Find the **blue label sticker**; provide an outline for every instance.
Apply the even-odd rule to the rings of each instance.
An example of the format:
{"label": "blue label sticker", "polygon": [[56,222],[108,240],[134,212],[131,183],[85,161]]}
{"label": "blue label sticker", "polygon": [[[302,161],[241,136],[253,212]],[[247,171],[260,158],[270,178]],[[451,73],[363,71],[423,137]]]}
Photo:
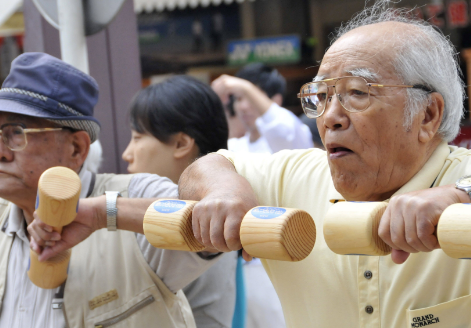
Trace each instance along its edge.
{"label": "blue label sticker", "polygon": [[185,201],[177,200],[162,200],[164,201],[159,201],[154,204],[154,208],[157,212],[164,213],[173,213],[181,209],[186,206],[187,203]]}
{"label": "blue label sticker", "polygon": [[286,212],[286,209],[277,207],[257,207],[251,211],[251,214],[255,217],[261,219],[272,219],[278,217],[282,215]]}
{"label": "blue label sticker", "polygon": [[39,205],[39,194],[37,194],[36,202],[35,207],[35,209],[37,209]]}

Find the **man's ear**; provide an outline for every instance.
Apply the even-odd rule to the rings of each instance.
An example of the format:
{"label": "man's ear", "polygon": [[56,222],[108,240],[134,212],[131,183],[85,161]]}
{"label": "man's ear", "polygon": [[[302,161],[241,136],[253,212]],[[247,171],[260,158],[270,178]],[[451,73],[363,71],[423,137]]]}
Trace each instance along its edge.
{"label": "man's ear", "polygon": [[437,92],[430,93],[430,100],[424,112],[422,112],[422,120],[420,124],[419,141],[423,143],[426,143],[432,140],[436,135],[442,121],[444,110],[445,104],[442,95]]}
{"label": "man's ear", "polygon": [[275,101],[274,102],[280,106],[282,106],[283,100],[283,96],[280,94],[278,93],[271,97],[271,100]]}
{"label": "man's ear", "polygon": [[197,156],[199,151],[197,146],[195,142],[195,139],[186,134],[182,132],[178,132],[174,137],[173,142],[175,146],[174,153],[174,159],[181,159],[186,157],[190,157],[192,158]]}
{"label": "man's ear", "polygon": [[75,131],[77,132],[72,132],[70,136],[71,138],[72,151],[70,155],[70,163],[73,167],[70,168],[78,172],[85,161],[89,151],[91,141],[89,136],[87,132],[83,131]]}

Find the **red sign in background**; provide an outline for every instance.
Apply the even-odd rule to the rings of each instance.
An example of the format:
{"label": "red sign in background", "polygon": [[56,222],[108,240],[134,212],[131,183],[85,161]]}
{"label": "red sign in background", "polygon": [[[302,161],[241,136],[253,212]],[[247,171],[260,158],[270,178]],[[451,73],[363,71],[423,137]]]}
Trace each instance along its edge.
{"label": "red sign in background", "polygon": [[465,126],[461,127],[461,129],[460,133],[454,141],[450,143],[450,144],[469,149],[471,149],[471,125],[467,126]]}

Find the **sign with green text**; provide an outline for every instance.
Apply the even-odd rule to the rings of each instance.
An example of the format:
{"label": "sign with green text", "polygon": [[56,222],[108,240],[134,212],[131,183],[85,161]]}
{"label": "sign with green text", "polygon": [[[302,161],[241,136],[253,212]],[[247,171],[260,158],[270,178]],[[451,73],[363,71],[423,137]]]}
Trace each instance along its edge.
{"label": "sign with green text", "polygon": [[253,62],[260,62],[273,64],[294,63],[299,62],[301,54],[300,36],[292,35],[290,36],[283,36],[246,40],[240,40],[229,42],[227,48],[228,65],[244,65]]}

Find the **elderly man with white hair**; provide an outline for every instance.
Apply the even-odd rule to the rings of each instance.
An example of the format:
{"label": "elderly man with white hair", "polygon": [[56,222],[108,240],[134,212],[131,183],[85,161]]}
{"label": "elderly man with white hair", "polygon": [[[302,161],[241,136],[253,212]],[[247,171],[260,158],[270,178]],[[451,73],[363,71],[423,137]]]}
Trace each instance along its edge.
{"label": "elderly man with white hair", "polygon": [[[408,11],[389,8],[390,1],[378,1],[340,29],[335,41],[325,54],[314,81],[302,87],[300,97],[305,113],[316,120],[326,151],[316,149],[283,151],[271,156],[235,154],[227,151],[209,155],[195,162],[182,176],[179,188],[180,198],[201,200],[193,212],[193,228],[196,237],[204,244],[225,251],[241,248],[239,229],[244,213],[258,204],[304,209],[312,215],[318,228],[316,244],[311,254],[303,261],[296,263],[264,260],[264,265],[279,295],[288,327],[421,327],[429,324],[435,327],[471,327],[471,261],[453,259],[443,254],[434,231],[441,214],[450,204],[471,202],[467,191],[455,187],[455,181],[471,173],[471,151],[446,145],[458,135],[463,109],[464,92],[454,49],[448,39],[426,22],[409,19]],[[380,237],[393,248],[392,256],[338,256],[327,248],[322,229],[324,217],[334,200],[354,201],[390,201],[379,228]]]}

